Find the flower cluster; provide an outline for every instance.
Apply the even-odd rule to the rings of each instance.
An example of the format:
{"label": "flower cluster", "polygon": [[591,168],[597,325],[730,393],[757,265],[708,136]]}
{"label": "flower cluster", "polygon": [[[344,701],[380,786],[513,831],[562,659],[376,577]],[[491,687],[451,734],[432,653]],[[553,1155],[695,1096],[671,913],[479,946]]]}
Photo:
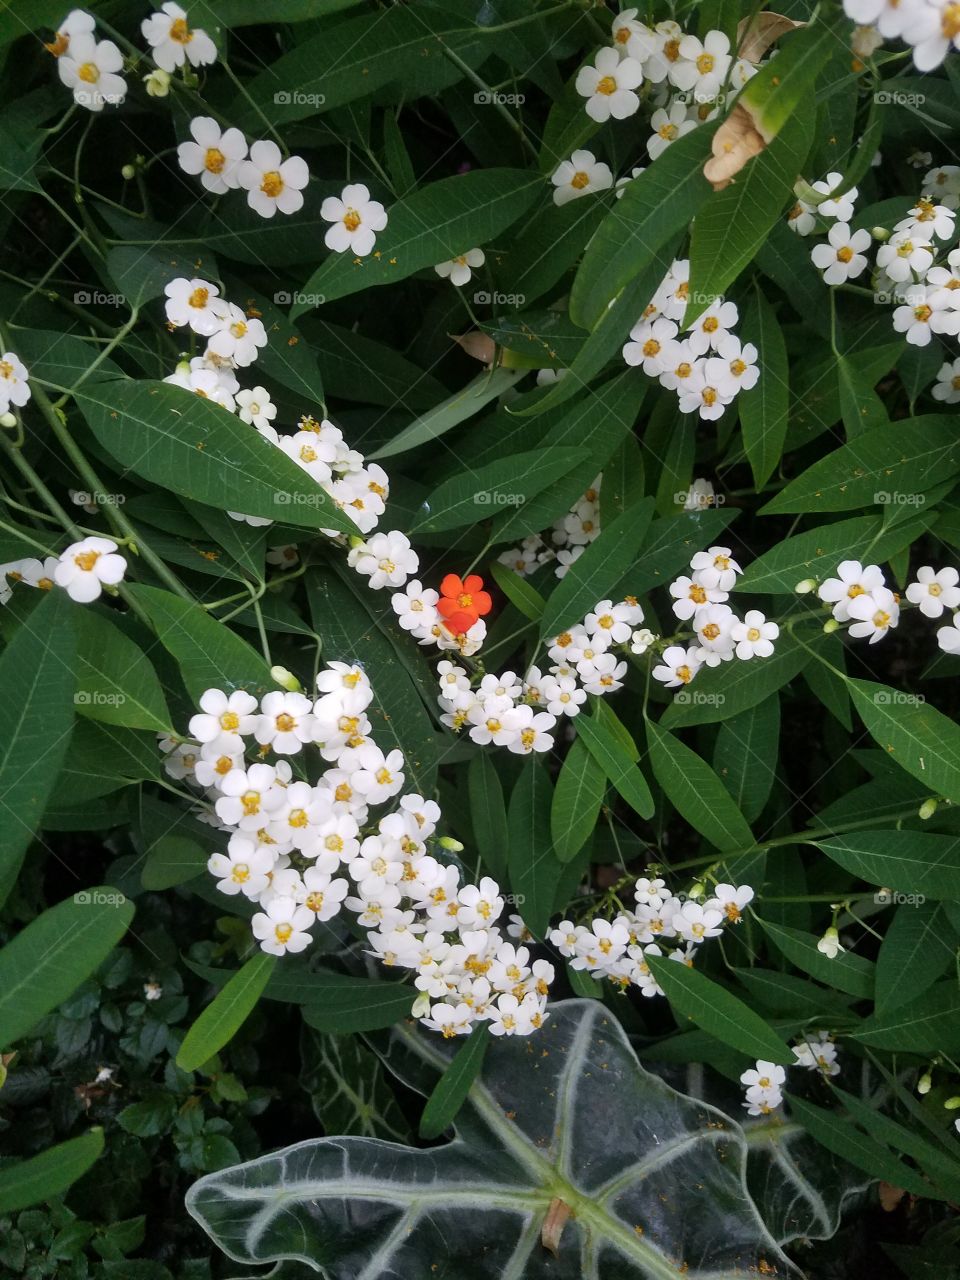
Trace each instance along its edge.
{"label": "flower cluster", "polygon": [[748,610],[741,621],[726,602],[741,570],[728,547],[714,546],[693,555],[690,564],[690,574],[678,577],[669,587],[674,613],[680,621],[689,622],[694,632],[693,642],[685,647],[681,644],[669,645],[662,654],[662,663],[654,668],[652,674],[666,686],[676,688],[690,683],[702,666],[716,666],[735,657],[743,661],[771,656],[779,633],[778,624],[770,621],[758,610]]}
{"label": "flower cluster", "polygon": [[600,518],[599,501],[603,474],[597,476],[582,496],[572,505],[567,513],[555,521],[549,533],[549,544],[541,534],[532,534],[523,539],[519,547],[510,548],[499,555],[498,560],[521,577],[528,576],[542,565],[556,559],[555,577],[563,578],[571,566],[583,553],[586,548],[600,534]]}
{"label": "flower cluster", "polygon": [[[847,624],[852,638],[868,638],[871,644],[878,642],[891,630],[898,626],[901,607],[899,595],[887,587],[882,569],[877,565],[862,565],[859,561],[847,560],[839,564],[836,576],[827,579],[817,586],[818,597],[832,607],[833,622],[827,625]],[[960,610],[960,572],[951,566],[937,570],[930,566],[920,566],[915,578],[906,588],[906,599],[926,618],[937,621],[947,611]],[[940,649],[951,654],[960,654],[960,625],[955,611],[951,623],[938,628],[937,639]],[[812,580],[798,584],[798,590],[815,587]]]}
{"label": "flower cluster", "polygon": [[[786,1083],[786,1068],[765,1060],[758,1060],[755,1067],[745,1070],[739,1078],[745,1089],[745,1100],[742,1104],[750,1116],[769,1115],[783,1104],[782,1086]],[[812,1038],[808,1036],[794,1046],[795,1066],[819,1071],[826,1076],[833,1077],[840,1073],[836,1047],[828,1033],[821,1030]]]}
{"label": "flower cluster", "polygon": [[752,887],[716,884],[714,895],[701,902],[694,898],[680,899],[666,889],[664,880],[642,877],[636,880],[633,909],[623,909],[611,920],[598,916],[587,925],[564,920],[550,933],[550,940],[574,969],[586,971],[598,979],[606,978],[622,990],[635,985],[646,998],[665,994],[647,964],[646,956],[664,957],[692,966],[697,949],[706,939],[720,936],[725,926],[739,923],[743,910],[755,896]]}
{"label": "flower cluster", "polygon": [[178,163],[183,171],[192,176],[199,175],[204,188],[213,194],[223,194],[232,189],[245,189],[250,208],[267,219],[278,213],[292,214],[300,210],[304,202],[303,190],[309,182],[309,169],[302,157],[290,156],[284,159],[277,143],[270,140],[257,140],[249,147],[241,131],[233,126],[223,130],[212,117],[194,117],[189,125],[192,141],[181,142],[177,149]]}
{"label": "flower cluster", "polygon": [[732,331],[738,322],[739,314],[735,304],[720,297],[714,299],[693,324],[682,328],[689,298],[689,260],[675,260],[651,301],[630,332],[630,339],[621,350],[627,365],[641,367],[649,377],[657,378],[662,387],[677,392],[681,413],[698,413],[703,420],[717,420],[741,390],[751,390],[759,378],[756,347],[749,343],[744,345]]}
{"label": "flower cluster", "polygon": [[[160,739],[170,777],[185,779],[204,795],[201,816],[229,835],[226,852],[211,854],[207,866],[224,894],[245,896],[259,907],[250,925],[263,950],[277,956],[306,949],[315,923],[333,919],[345,905],[367,931],[368,950],[386,966],[411,970],[418,995],[413,1011],[427,1027],[447,1037],[469,1033],[476,1022],[489,1021],[493,1035],[528,1034],[542,1025],[553,966],[506,940],[498,923],[506,903],[496,882],[485,876],[478,885],[463,882],[458,867],[443,859],[442,849],[463,847],[435,836],[441,813],[436,803],[404,790],[404,757],[398,749],[385,753],[373,742],[367,710],[374,694],[363,668],[333,661],[318,675],[316,699],[300,691],[274,690],[259,700],[242,691],[207,690],[189,724],[189,740]],[[313,783],[295,777],[287,758],[316,750],[327,765]],[[374,822],[370,809],[389,804],[392,810]]]}
{"label": "flower cluster", "polygon": [[553,731],[564,718],[578,715],[589,694],[601,696],[620,690],[628,666],[615,651],[630,645],[633,652],[642,653],[655,638],[649,632],[634,630],[643,619],[643,611],[635,599],[629,598],[616,604],[609,600],[600,601],[582,622],[546,642],[553,664],[545,673],[532,665],[522,679],[514,672],[469,675],[465,669],[446,660],[438,665],[440,720],[457,733],[466,727],[471,740],[478,744],[502,746],[519,755],[548,751],[554,745]]}
{"label": "flower cluster", "polygon": [[483,589],[483,579],[478,575],[469,575],[464,579],[449,573],[442,579],[440,591],[425,589],[418,580],[408,583],[404,591],[392,594],[391,604],[400,626],[422,645],[435,644],[441,649],[457,649],[463,656],[471,656],[480,649],[486,634],[486,624],[482,619],[492,608],[491,596]]}
{"label": "flower cluster", "polygon": [[126,570],[126,560],[118,551],[118,545],[110,539],[96,536],[89,536],[68,546],[59,556],[50,556],[43,559],[26,558],[0,565],[0,605],[7,604],[12,594],[12,583],[21,582],[29,586],[43,590],[50,590],[55,585],[64,588],[72,600],[79,603],[90,603],[99,598],[104,586],[114,587],[122,581]]}
{"label": "flower cluster", "polygon": [[941,64],[951,49],[960,49],[960,8],[951,0],[842,0],[847,17],[871,30],[858,33],[858,38],[872,53],[884,39],[899,39],[911,46],[914,65],[921,72],[931,71]]}

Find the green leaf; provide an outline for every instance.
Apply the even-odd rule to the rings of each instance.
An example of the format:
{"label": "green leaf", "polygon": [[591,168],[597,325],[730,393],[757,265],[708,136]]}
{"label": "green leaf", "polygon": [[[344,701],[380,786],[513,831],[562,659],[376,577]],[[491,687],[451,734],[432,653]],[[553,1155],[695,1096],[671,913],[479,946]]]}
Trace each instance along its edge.
{"label": "green leaf", "polygon": [[16,879],[27,847],[34,837],[66,756],[74,720],[75,662],[75,639],[73,626],[78,611],[63,591],[51,591],[18,629],[0,657],[0,682],[5,693],[0,705],[0,794],[3,798],[3,820],[0,824],[0,906],[5,900]]}
{"label": "green leaf", "polygon": [[0,952],[0,1049],[20,1039],[45,1015],[65,1001],[99,966],[126,931],[133,917],[135,907],[118,891],[109,885],[81,891],[43,912],[13,938]]}
{"label": "green leaf", "polygon": [[600,719],[598,707],[593,716],[579,715],[576,719],[577,734],[623,799],[643,818],[651,818],[654,812],[654,801],[644,777],[636,763],[639,758],[639,753],[631,738],[628,745],[609,727],[605,717]]}
{"label": "green leaf", "polygon": [[369,1031],[387,1027],[409,1016],[417,993],[414,988],[403,983],[361,979],[330,973],[313,973],[310,978],[315,987],[313,996],[303,1005],[303,1016],[308,1025],[320,1031],[341,1034],[348,1032]]}
{"label": "green leaf", "polygon": [[[772,143],[749,161],[737,178],[722,190],[714,192],[696,214],[692,227],[690,254],[690,299],[682,322],[688,327],[727,289],[752,260],[789,201],[793,202],[793,186],[804,167],[815,134],[815,106],[812,96],[801,102]],[[763,379],[771,373],[765,361],[760,361]],[[760,488],[769,474],[755,481]]]}
{"label": "green leaf", "polygon": [[960,900],[960,842],[955,837],[912,831],[867,831],[837,836],[817,843],[819,848],[846,870],[873,885],[884,886],[908,897],[913,905],[922,898]]}
{"label": "green leaf", "polygon": [[[471,248],[488,244],[524,215],[544,189],[544,178],[524,170],[489,168],[446,178],[413,192],[390,207],[388,227],[377,235],[376,255],[356,259],[349,253],[331,253],[305,284],[303,294],[321,296],[325,304],[368,288],[396,283],[421,270],[449,260]],[[290,315],[293,319],[312,308],[306,300],[295,303]],[[275,84],[276,67],[268,73]],[[359,50],[367,43],[365,36]]]}
{"label": "green leaf", "polygon": [[446,481],[433,491],[424,505],[424,513],[411,528],[411,532],[436,532],[475,524],[508,508],[523,508],[529,500],[562,476],[578,468],[582,484],[582,465],[590,456],[589,450],[582,448],[542,448],[507,457],[483,467],[460,474]]}
{"label": "green leaf", "polygon": [[604,524],[598,537],[587,546],[583,554],[568,568],[567,572],[548,598],[541,622],[541,637],[545,639],[559,633],[564,628],[578,622],[619,583],[632,567],[640,552],[653,515],[653,500],[647,498]]}
{"label": "green leaf", "polygon": [[64,1194],[96,1161],[103,1152],[104,1140],[102,1127],[95,1127],[80,1136],[54,1146],[27,1160],[9,1162],[0,1167],[0,1213],[9,1214],[49,1201]]}
{"label": "green leaf", "polygon": [[523,375],[522,371],[499,368],[478,375],[463,388],[432,408],[405,428],[394,438],[369,455],[370,460],[377,460],[403,453],[439,437],[477,413],[492,400],[497,399]]}
{"label": "green leaf", "polygon": [[546,601],[532,585],[512,570],[498,561],[492,561],[489,566],[491,576],[513,605],[530,621],[537,622],[543,614],[546,607]]}
{"label": "green leaf", "polygon": [[840,447],[814,463],[763,507],[760,514],[843,511],[871,505],[904,504],[922,505],[922,496],[931,488],[960,473],[960,447],[953,415],[925,415],[874,428],[859,435],[854,442]]}
{"label": "green leaf", "polygon": [[176,1063],[181,1070],[192,1071],[199,1069],[231,1041],[255,1007],[276,965],[277,956],[260,952],[245,963],[242,967],[215,996],[189,1028],[177,1054]]}
{"label": "green leaf", "polygon": [[248,425],[210,401],[163,382],[131,380],[91,388],[88,383],[76,399],[95,437],[119,464],[148,481],[218,509],[284,521],[314,529],[324,526],[355,534],[357,526],[337,508],[327,493],[281,450]]}
{"label": "green leaf", "polygon": [[[712,191],[701,170],[710,153],[716,123],[696,128],[666,149],[639,177],[625,186],[623,195],[599,224],[581,260],[571,293],[570,313],[574,322],[592,331],[600,322],[610,301],[643,271],[652,256],[689,225]],[[634,320],[646,304],[642,303],[634,315]]]}
{"label": "green leaf", "polygon": [[78,713],[94,720],[129,728],[149,729],[165,732],[171,731],[170,716],[157,674],[144,653],[112,620],[109,614],[90,607],[77,612],[77,690],[74,699]]}
{"label": "green leaf", "polygon": [[646,955],[646,961],[678,1017],[689,1018],[705,1031],[720,1041],[757,1059],[788,1065],[796,1063],[793,1052],[763,1019],[741,1000],[698,970],[664,957]]}
{"label": "green leaf", "polygon": [[849,358],[841,355],[837,361],[841,411],[848,441],[866,432],[889,425],[889,418],[882,401],[875,391],[871,378],[856,368]]}
{"label": "green leaf", "polygon": [[755,843],[751,830],[720,778],[698,754],[653,721],[649,719],[646,723],[651,765],[655,776],[667,797],[684,820],[709,842],[722,852],[751,850]]}
{"label": "green leaf", "polygon": [[196,702],[207,689],[215,688],[230,692],[242,688],[258,697],[275,687],[265,660],[225,625],[217,621],[199,605],[186,601],[166,590],[131,583],[127,588],[151,619],[161,645],[177,660],[188,693]]}
{"label": "green leaf", "polygon": [[815,935],[760,919],[758,922],[774,946],[797,967],[819,981],[856,997],[869,999],[873,997],[875,980],[875,965],[869,960],[848,952],[841,952],[832,960],[817,950],[818,939]]}
{"label": "green leaf", "polygon": [[591,835],[598,818],[606,789],[606,775],[601,765],[587,748],[582,738],[577,738],[572,744],[564,760],[557,777],[551,809],[551,833],[557,857],[563,862],[569,862],[579,852]]}
{"label": "green leaf", "polygon": [[773,308],[756,281],[743,317],[742,336],[744,343],[751,342],[757,347],[757,363],[761,373],[756,386],[739,397],[739,412],[744,446],[757,489],[762,488],[778,466],[784,449],[790,409],[789,370],[785,340]]}
{"label": "green leaf", "polygon": [[938,902],[904,902],[898,905],[884,936],[877,958],[876,1011],[882,1015],[911,1002],[941,977],[954,958],[956,940],[943,905]]}
{"label": "green leaf", "polygon": [[911,1000],[909,1004],[882,1013],[876,1012],[862,1023],[852,1035],[858,1041],[873,1048],[920,1054],[944,1052],[950,1054],[960,1051],[960,990],[954,978],[939,983]]}
{"label": "green leaf", "polygon": [[553,788],[546,770],[534,760],[526,761],[511,795],[508,810],[509,847],[508,852],[508,869],[510,886],[525,924],[535,936],[543,938],[552,913],[556,887],[561,871],[561,864],[553,847],[551,835],[551,815]]}
{"label": "green leaf", "polygon": [[265,374],[293,393],[301,400],[304,411],[325,404],[324,390],[318,363],[318,353],[280,308],[293,301],[293,296],[282,291],[275,292],[272,299],[254,291],[245,283],[230,279],[228,283],[228,296],[246,312],[261,319],[268,339],[266,346],[260,349],[256,364],[257,376]]}
{"label": "green leaf", "polygon": [[425,1139],[432,1139],[440,1136],[452,1123],[464,1102],[471,1087],[482,1067],[484,1055],[490,1039],[489,1023],[482,1023],[475,1027],[443,1074],[429,1097],[419,1125],[419,1135]]}
{"label": "green leaf", "polygon": [[761,814],[769,797],[776,775],[779,756],[780,730],[780,699],[776,694],[721,723],[714,750],[713,760],[714,768],[738,808],[748,822],[754,822]]}
{"label": "green leaf", "polygon": [[157,891],[167,889],[195,878],[206,870],[208,851],[190,837],[172,834],[163,837],[151,847],[141,871],[141,883],[144,889]]}
{"label": "green leaf", "polygon": [[482,860],[494,878],[501,882],[506,880],[508,840],[507,815],[502,786],[489,754],[481,749],[471,761],[467,772],[471,822],[475,844]]}
{"label": "green leaf", "polygon": [[960,802],[960,726],[929,704],[882,685],[850,678],[847,687],[855,707],[868,731],[887,756],[935,793],[956,803]]}

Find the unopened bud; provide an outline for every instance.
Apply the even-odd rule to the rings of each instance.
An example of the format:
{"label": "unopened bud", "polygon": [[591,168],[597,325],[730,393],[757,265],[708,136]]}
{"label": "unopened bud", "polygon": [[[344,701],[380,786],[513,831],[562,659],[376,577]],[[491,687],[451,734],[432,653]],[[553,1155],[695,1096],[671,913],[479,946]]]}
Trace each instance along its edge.
{"label": "unopened bud", "polygon": [[834,618],[831,618],[823,625],[823,634],[831,634],[835,632],[840,628],[840,624],[838,620]]}
{"label": "unopened bud", "polygon": [[955,1095],[944,1102],[944,1108],[951,1111],[960,1108],[960,1096]]}
{"label": "unopened bud", "polygon": [[430,1013],[431,1005],[431,999],[429,993],[424,992],[418,995],[413,1004],[411,1012],[415,1018],[422,1018]]}
{"label": "unopened bud", "polygon": [[870,233],[871,237],[876,241],[882,243],[888,240],[891,234],[890,230],[880,226],[871,228]]}
{"label": "unopened bud", "polygon": [[188,358],[184,357],[177,363],[175,372],[180,375],[189,375],[191,371],[190,361]]}
{"label": "unopened bud", "polygon": [[701,882],[694,882],[690,887],[687,894],[688,898],[696,900],[704,896],[705,890],[705,885]]}
{"label": "unopened bud", "polygon": [[143,77],[147,95],[160,98],[165,97],[169,94],[171,78],[170,73],[158,68]]}
{"label": "unopened bud", "polygon": [[284,667],[279,665],[271,667],[270,672],[271,678],[280,686],[290,692],[302,692],[302,687],[296,676]]}
{"label": "unopened bud", "polygon": [[14,428],[17,424],[17,417],[11,412],[7,411],[0,415],[0,426],[7,428]]}
{"label": "unopened bud", "polygon": [[125,164],[121,169],[121,176],[125,181],[129,181],[135,178],[136,174],[136,169],[134,165],[130,164]]}
{"label": "unopened bud", "polygon": [[365,545],[365,539],[357,535],[351,535],[348,540],[348,544],[351,549],[355,549]]}
{"label": "unopened bud", "polygon": [[448,836],[439,837],[439,845],[448,851],[457,853],[463,851],[464,846],[460,841]]}
{"label": "unopened bud", "polygon": [[938,799],[934,797],[928,797],[919,808],[918,815],[920,819],[926,820],[934,815],[938,807]]}
{"label": "unopened bud", "polygon": [[930,1090],[932,1086],[932,1075],[928,1070],[920,1078],[917,1083],[917,1092],[922,1096],[927,1094]]}
{"label": "unopened bud", "polygon": [[817,580],[813,578],[806,578],[797,584],[794,589],[796,594],[807,594],[815,590],[817,586]]}

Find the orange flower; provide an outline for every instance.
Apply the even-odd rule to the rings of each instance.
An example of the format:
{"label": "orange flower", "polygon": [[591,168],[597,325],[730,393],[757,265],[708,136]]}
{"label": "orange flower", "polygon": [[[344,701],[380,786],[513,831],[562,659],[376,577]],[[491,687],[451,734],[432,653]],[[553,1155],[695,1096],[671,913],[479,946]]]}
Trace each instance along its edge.
{"label": "orange flower", "polygon": [[490,612],[492,605],[491,597],[483,588],[483,579],[478,575],[468,575],[464,581],[454,574],[448,574],[442,579],[437,609],[448,630],[456,635],[465,633],[484,615]]}

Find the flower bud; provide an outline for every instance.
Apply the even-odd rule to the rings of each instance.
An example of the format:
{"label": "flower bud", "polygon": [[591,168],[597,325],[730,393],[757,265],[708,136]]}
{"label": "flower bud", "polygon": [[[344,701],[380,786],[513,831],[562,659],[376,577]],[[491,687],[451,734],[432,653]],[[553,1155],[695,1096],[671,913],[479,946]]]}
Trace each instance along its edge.
{"label": "flower bud", "polygon": [[891,233],[888,229],[878,226],[870,229],[870,236],[876,241],[882,243],[889,239]]}
{"label": "flower bud", "polygon": [[932,1086],[932,1075],[928,1070],[919,1078],[917,1085],[917,1092],[922,1096],[927,1094],[930,1090]]}
{"label": "flower bud", "polygon": [[688,898],[694,900],[702,898],[705,892],[705,887],[703,883],[698,881],[693,883],[690,887],[687,893]]}
{"label": "flower bud", "polygon": [[918,815],[921,820],[926,820],[934,815],[938,807],[938,799],[934,797],[928,797],[919,808]]}
{"label": "flower bud", "polygon": [[17,417],[11,412],[7,411],[0,415],[0,426],[7,428],[14,428],[17,424]]}
{"label": "flower bud", "polygon": [[794,589],[796,594],[807,594],[815,590],[817,586],[817,580],[814,578],[806,578],[797,584]]}
{"label": "flower bud", "polygon": [[136,169],[134,165],[130,164],[125,164],[121,169],[121,176],[125,181],[129,181],[135,178],[136,174]]}
{"label": "flower bud", "polygon": [[351,535],[348,540],[348,544],[351,549],[356,549],[365,546],[365,539],[358,535]]}
{"label": "flower bud", "polygon": [[438,842],[442,848],[451,852],[462,852],[465,846],[459,841],[454,838],[448,836],[444,836],[439,838]]}
{"label": "flower bud", "polygon": [[289,670],[282,666],[273,666],[270,670],[271,678],[280,686],[290,692],[302,692],[302,687],[298,679]]}
{"label": "flower bud", "polygon": [[144,77],[144,82],[148,96],[162,98],[169,94],[171,78],[170,74],[160,68],[156,68]]}
{"label": "flower bud", "polygon": [[415,1018],[421,1018],[429,1015],[431,1006],[431,999],[429,993],[424,992],[418,995],[413,1004],[411,1012]]}
{"label": "flower bud", "polygon": [[824,634],[831,634],[835,632],[840,628],[840,624],[838,620],[834,618],[830,618],[824,625],[822,629]]}
{"label": "flower bud", "polygon": [[831,926],[825,930],[823,935],[817,944],[817,951],[833,960],[844,949],[840,943],[838,931],[835,927]]}
{"label": "flower bud", "polygon": [[960,1108],[960,1096],[955,1095],[947,1099],[944,1103],[944,1108],[951,1111]]}

